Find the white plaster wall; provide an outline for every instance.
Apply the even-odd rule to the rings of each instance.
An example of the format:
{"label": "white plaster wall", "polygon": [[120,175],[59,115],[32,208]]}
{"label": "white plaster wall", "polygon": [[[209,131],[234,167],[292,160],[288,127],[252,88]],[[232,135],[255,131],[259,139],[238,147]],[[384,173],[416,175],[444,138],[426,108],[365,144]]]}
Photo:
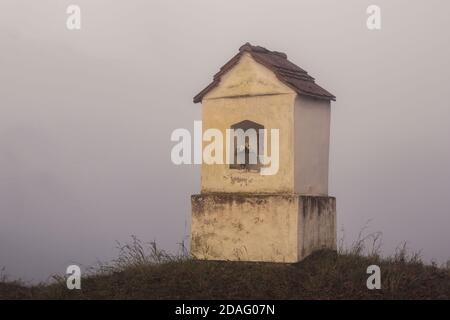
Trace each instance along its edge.
{"label": "white plaster wall", "polygon": [[294,158],[294,170],[295,174],[294,183],[294,189],[296,193],[307,195],[328,195],[328,179],[329,157],[330,131],[330,102],[326,100],[317,99],[304,96],[297,96],[295,103],[294,114],[294,141],[295,147]]}
{"label": "white plaster wall", "polygon": [[[294,193],[294,161],[293,134],[294,94],[283,94],[279,95],[212,99],[203,102],[203,130],[210,128],[220,129],[224,137],[226,130],[234,124],[243,120],[249,120],[259,123],[267,129],[279,129],[279,168],[277,173],[273,175],[262,175],[258,172],[247,172],[243,170],[230,169],[229,164],[203,164],[201,170],[201,192],[221,192],[288,193]],[[271,150],[270,138],[267,149]],[[204,142],[203,147],[210,143]]]}

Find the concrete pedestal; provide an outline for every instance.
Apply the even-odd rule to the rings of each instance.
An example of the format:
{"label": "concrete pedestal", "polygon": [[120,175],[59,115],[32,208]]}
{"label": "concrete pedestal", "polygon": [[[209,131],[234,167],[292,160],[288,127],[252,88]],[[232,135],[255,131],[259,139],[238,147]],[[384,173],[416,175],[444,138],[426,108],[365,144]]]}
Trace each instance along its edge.
{"label": "concrete pedestal", "polygon": [[334,197],[308,196],[293,194],[254,194],[232,193],[204,193],[192,196],[191,254],[200,259],[215,260],[283,262],[291,263],[300,261],[316,250],[328,248],[336,251],[336,206]]}

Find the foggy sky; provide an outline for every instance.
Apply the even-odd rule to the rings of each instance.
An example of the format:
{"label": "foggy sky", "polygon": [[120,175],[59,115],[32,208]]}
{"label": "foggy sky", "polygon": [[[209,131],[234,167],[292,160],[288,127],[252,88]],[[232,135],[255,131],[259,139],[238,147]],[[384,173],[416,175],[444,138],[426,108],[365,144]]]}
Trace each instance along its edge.
{"label": "foggy sky", "polygon": [[[346,242],[351,242],[369,219],[369,231],[383,231],[384,254],[389,254],[404,240],[412,250],[421,250],[425,259],[443,262],[450,257],[450,107],[447,95],[450,81],[449,1],[354,0],[350,1],[294,1],[134,0],[130,1],[84,0],[1,0],[0,5],[0,263],[12,277],[33,281],[46,280],[51,273],[63,273],[68,264],[77,263],[86,266],[116,258],[115,241],[127,242],[132,234],[144,241],[156,240],[162,248],[173,251],[189,235],[190,195],[200,191],[200,171],[198,166],[174,166],[170,160],[170,133],[177,128],[193,129],[193,120],[200,120],[200,105],[192,104],[192,97],[210,82],[214,73],[246,42],[287,53],[289,59],[308,71],[319,84],[337,96],[337,101],[332,103],[330,166],[330,195],[337,197],[338,229],[344,229]],[[69,32],[66,28],[66,9],[69,4],[79,4],[82,11],[82,30]],[[366,27],[366,7],[371,4],[380,5],[382,13],[382,30],[370,32]]]}

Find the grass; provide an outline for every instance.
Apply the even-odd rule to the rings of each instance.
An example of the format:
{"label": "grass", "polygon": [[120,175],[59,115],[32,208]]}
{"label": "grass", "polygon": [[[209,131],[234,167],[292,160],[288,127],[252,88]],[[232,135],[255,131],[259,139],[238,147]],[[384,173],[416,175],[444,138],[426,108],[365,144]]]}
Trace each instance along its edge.
{"label": "grass", "polygon": [[[66,278],[57,275],[51,283],[27,287],[18,281],[8,281],[6,277],[0,277],[0,299],[450,299],[450,266],[427,265],[422,262],[418,253],[409,253],[405,245],[400,246],[392,257],[380,257],[381,234],[376,233],[365,236],[360,236],[349,249],[345,249],[342,241],[337,252],[329,251],[316,252],[301,262],[295,264],[201,261],[189,256],[182,244],[179,253],[171,254],[157,248],[154,242],[146,244],[134,237],[130,244],[118,244],[119,256],[114,261],[93,268],[82,278],[82,290],[68,290],[66,286]],[[381,267],[382,290],[368,290],[366,286],[367,277],[366,268],[373,263]]]}

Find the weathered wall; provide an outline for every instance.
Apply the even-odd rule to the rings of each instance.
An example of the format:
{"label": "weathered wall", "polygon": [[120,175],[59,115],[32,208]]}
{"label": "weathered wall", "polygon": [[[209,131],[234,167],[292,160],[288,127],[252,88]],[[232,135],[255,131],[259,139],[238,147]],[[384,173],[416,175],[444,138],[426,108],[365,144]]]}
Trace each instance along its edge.
{"label": "weathered wall", "polygon": [[313,252],[313,251],[327,248],[328,249],[336,250],[336,201],[334,197],[321,197],[299,196],[299,241],[298,247],[299,249],[299,260],[301,260]]}
{"label": "weathered wall", "polygon": [[200,259],[225,260],[264,261],[295,262],[298,256],[298,239],[297,235],[298,217],[298,198],[293,196],[250,195],[232,194],[204,194],[192,196],[192,203],[191,252]]}
{"label": "weathered wall", "polygon": [[297,96],[295,103],[294,113],[295,151],[294,159],[295,167],[295,175],[294,188],[296,193],[308,195],[328,195],[328,179],[329,157],[330,125],[330,102],[326,100],[322,100],[303,96]]}
{"label": "weathered wall", "polygon": [[[219,129],[225,138],[226,129],[243,120],[250,120],[258,123],[269,129],[280,129],[279,172],[275,175],[263,176],[256,172],[248,172],[229,168],[228,164],[220,165],[202,165],[201,180],[201,192],[245,192],[272,193],[281,192],[290,193],[294,192],[294,144],[293,129],[294,106],[296,93],[278,80],[272,72],[256,62],[249,55],[244,55],[237,66],[224,75],[219,86],[210,92],[202,101],[202,108],[203,130],[210,128]],[[203,147],[210,143],[204,142]],[[270,138],[268,147],[270,151]]]}
{"label": "weathered wall", "polygon": [[325,248],[335,249],[336,245],[335,218],[335,209],[334,198],[322,197],[307,197],[291,194],[280,195],[256,194],[229,194],[204,194],[192,196],[191,253],[200,259],[217,260],[234,260],[280,262],[295,262],[299,261],[315,250]]}

